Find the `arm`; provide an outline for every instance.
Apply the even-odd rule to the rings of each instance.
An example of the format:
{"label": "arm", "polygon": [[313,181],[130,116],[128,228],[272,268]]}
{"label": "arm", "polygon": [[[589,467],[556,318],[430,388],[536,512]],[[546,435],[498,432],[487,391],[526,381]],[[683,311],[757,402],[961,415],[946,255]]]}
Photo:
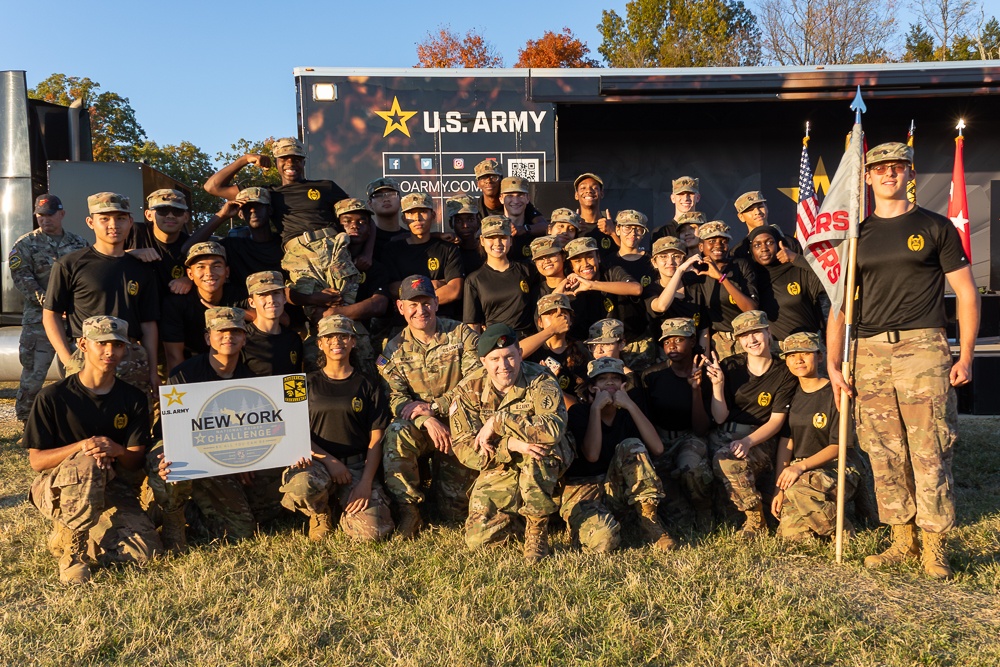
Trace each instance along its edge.
{"label": "arm", "polygon": [[631,398],[625,390],[615,392],[614,399],[615,405],[627,411],[632,418],[649,453],[654,456],[658,456],[663,453],[663,444],[656,429]]}
{"label": "arm", "polygon": [[696,253],[683,262],[675,271],[674,275],[670,279],[667,285],[660,294],[651,303],[652,310],[657,313],[663,313],[667,311],[672,304],[676,294],[680,289],[684,273],[695,263],[701,261],[701,256]]}
{"label": "arm", "polygon": [[462,293],[463,278],[457,276],[439,286],[435,285],[435,291],[439,300],[439,304],[447,304],[458,300]]}
{"label": "arm", "polygon": [[957,301],[956,308],[960,338],[960,355],[958,360],[953,366],[950,373],[951,386],[960,386],[969,383],[972,377],[972,365],[976,338],[978,334],[980,316],[981,298],[974,281],[971,267],[967,266],[946,274],[947,281],[955,293]]}
{"label": "arm", "polygon": [[69,346],[69,341],[62,318],[62,314],[48,309],[43,309],[42,314],[42,321],[44,330],[49,341],[64,366],[70,363],[72,352]]}
{"label": "arm", "polygon": [[324,316],[334,315],[335,314],[344,316],[354,320],[363,320],[381,316],[386,312],[388,305],[388,299],[384,295],[378,294],[374,294],[369,298],[357,303],[351,305],[331,306],[324,311]]}
{"label": "arm", "polygon": [[841,372],[845,334],[845,318],[843,310],[831,310],[827,324],[826,337],[827,349],[826,354],[828,375],[831,382],[835,400],[838,410],[841,409],[841,392],[846,390],[848,397],[853,395],[848,380]]}
{"label": "arm", "polygon": [[[590,289],[621,296],[638,297],[642,295],[642,287],[640,283],[629,281],[628,282],[622,281],[607,282],[603,281],[590,281]],[[581,283],[586,282],[581,279]]]}
{"label": "arm", "polygon": [[370,225],[371,229],[364,248],[359,256],[353,260],[356,267],[362,271],[366,271],[371,268],[372,264],[376,238],[375,225],[373,220]]}
{"label": "arm", "polygon": [[151,389],[156,396],[156,388],[160,385],[160,381],[157,368],[158,364],[158,348],[159,344],[158,335],[158,325],[156,321],[142,322],[140,324],[142,332],[142,345],[147,354],[149,368]]}
{"label": "arm", "polygon": [[236,201],[227,201],[218,212],[211,217],[205,224],[200,227],[191,235],[182,248],[182,253],[186,255],[187,251],[195,244],[207,241],[222,224],[237,216],[240,209],[240,203]]}
{"label": "arm", "polygon": [[794,447],[792,440],[788,438],[782,438],[779,442],[776,459],[776,465],[775,469],[777,473],[775,488],[775,494],[772,501],[771,510],[773,515],[780,519],[781,509],[784,502],[784,489],[777,480],[781,478],[790,461]]}
{"label": "arm", "polygon": [[184,361],[184,342],[164,342],[163,345],[165,354],[164,365],[168,376],[174,368]]}
{"label": "arm", "polygon": [[207,179],[203,187],[207,193],[233,201],[237,196],[240,190],[238,186],[232,184],[232,180],[243,167],[252,164],[256,164],[263,168],[267,168],[270,164],[268,158],[253,154],[247,154],[238,158],[233,162],[225,166]]}
{"label": "arm", "polygon": [[595,397],[589,413],[587,429],[584,440],[581,444],[581,453],[587,461],[593,463],[599,459],[602,446],[602,435],[601,410],[613,400],[607,392],[599,391]]}
{"label": "arm", "polygon": [[697,436],[705,436],[711,428],[711,420],[705,406],[703,385],[704,377],[703,366],[704,358],[697,354],[694,360],[694,364],[688,382],[692,390],[692,412],[691,417],[692,429]]}
{"label": "arm", "polygon": [[771,438],[779,433],[787,417],[786,413],[780,413],[772,412],[767,422],[748,435],[730,443],[730,448],[738,458],[745,458],[750,449]]}
{"label": "arm", "polygon": [[728,417],[729,409],[726,400],[724,388],[725,386],[725,377],[718,360],[716,354],[712,351],[710,360],[706,366],[705,370],[708,375],[712,385],[711,413],[714,421],[718,424],[723,424]]}
{"label": "arm", "polygon": [[46,450],[29,449],[29,463],[33,470],[40,472],[54,468],[78,451],[94,458],[102,469],[109,469],[117,459],[122,465],[130,469],[137,469],[142,465],[145,447],[139,446],[127,448],[104,436],[93,436],[83,440],[60,447]]}
{"label": "arm", "polygon": [[707,262],[709,268],[707,274],[718,281],[723,288],[732,298],[735,304],[740,310],[744,312],[757,309],[758,305],[756,301],[742,292],[735,284],[720,271],[715,263],[708,257]]}
{"label": "arm", "polygon": [[557,317],[554,317],[549,327],[523,339],[518,343],[523,357],[528,357],[542,347],[546,340],[555,335],[566,333],[569,331],[569,319],[565,315],[560,313]]}
{"label": "arm", "polygon": [[36,279],[29,264],[30,254],[30,249],[23,247],[19,241],[14,246],[10,254],[9,260],[10,272],[15,286],[21,293],[26,301],[40,306],[44,306],[45,289]]}
{"label": "arm", "polygon": [[372,431],[366,457],[364,470],[358,483],[352,491],[344,508],[345,513],[352,514],[363,511],[368,508],[372,492],[372,488],[376,474],[382,462],[382,448],[381,443],[384,432],[381,428]]}

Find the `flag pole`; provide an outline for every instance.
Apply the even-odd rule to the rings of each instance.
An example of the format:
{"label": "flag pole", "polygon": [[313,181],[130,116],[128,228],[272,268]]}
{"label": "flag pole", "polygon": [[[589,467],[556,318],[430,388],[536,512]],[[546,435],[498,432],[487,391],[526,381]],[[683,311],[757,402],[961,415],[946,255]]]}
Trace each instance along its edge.
{"label": "flag pole", "polygon": [[[846,460],[850,421],[852,412],[849,394],[842,389],[839,405],[841,409],[839,416],[837,506],[835,546],[837,564],[842,563],[845,501]],[[845,310],[845,327],[844,346],[841,371],[845,379],[851,378],[851,338],[854,321],[854,296],[856,281],[857,236],[851,236],[848,240],[848,256],[846,288],[844,292]],[[860,125],[862,116],[866,108],[858,85],[856,95],[850,108],[855,111],[855,124]],[[859,221],[865,210],[865,199],[864,164],[862,164],[859,188]]]}

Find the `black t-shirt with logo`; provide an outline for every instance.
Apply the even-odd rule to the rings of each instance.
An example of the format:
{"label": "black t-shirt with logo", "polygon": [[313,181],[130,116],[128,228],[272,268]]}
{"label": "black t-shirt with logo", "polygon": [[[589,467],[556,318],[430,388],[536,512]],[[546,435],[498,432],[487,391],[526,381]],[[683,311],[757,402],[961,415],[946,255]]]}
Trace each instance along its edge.
{"label": "black t-shirt with logo", "polygon": [[269,334],[260,330],[252,323],[247,326],[246,342],[240,358],[256,376],[264,376],[283,375],[301,372],[303,367],[303,341],[295,332],[282,327],[278,334]]}
{"label": "black t-shirt with logo", "polygon": [[859,336],[866,337],[887,331],[945,327],[946,321],[944,302],[945,274],[968,265],[957,230],[948,218],[916,206],[909,212],[894,218],[885,219],[874,215],[868,217],[861,224],[857,251],[858,291],[857,315]]}
{"label": "black t-shirt with logo", "polygon": [[[732,320],[743,312],[736,304],[726,288],[708,275],[697,275],[692,272],[686,272],[682,280],[686,292],[695,303],[705,306],[711,317],[713,331],[732,332]],[[755,271],[747,261],[739,258],[731,258],[723,273],[744,295],[756,300],[758,296]]]}
{"label": "black t-shirt with logo", "polygon": [[149,223],[135,222],[125,246],[127,250],[146,248],[153,248],[159,253],[161,260],[149,263],[155,270],[160,288],[161,296],[169,292],[169,284],[172,280],[186,276],[185,265],[185,254],[181,251],[190,236],[181,230],[177,239],[171,243],[165,243],[156,238],[153,224]]}
{"label": "black t-shirt with logo", "polygon": [[500,272],[485,264],[468,276],[464,284],[464,297],[463,322],[471,324],[484,324],[488,326],[495,323],[505,323],[516,331],[522,337],[536,333],[533,317],[536,301],[533,297],[535,292],[533,284],[537,274],[519,262],[511,261],[507,270]]}
{"label": "black t-shirt with logo", "polygon": [[626,260],[617,253],[607,260],[609,266],[617,266],[630,275],[633,281],[639,283],[643,288],[643,294],[638,297],[618,297],[618,311],[621,319],[625,326],[626,338],[630,341],[649,335],[649,318],[646,312],[645,301],[654,297],[660,290],[658,283],[658,272],[653,268],[650,258],[646,255],[634,260]]}
{"label": "black t-shirt with logo", "polygon": [[[792,399],[788,417],[788,427],[794,445],[792,459],[803,459],[814,455],[830,445],[839,445],[839,412],[836,407],[832,386],[828,383],[815,392],[804,392],[801,387],[797,387]],[[835,469],[838,461],[834,460],[822,467]],[[852,446],[849,441],[848,447]]]}
{"label": "black t-shirt with logo", "polygon": [[218,381],[226,379],[242,379],[257,377],[242,360],[238,361],[230,378],[224,378],[219,375],[210,364],[209,353],[197,355],[184,361],[172,370],[166,384],[174,385]]}
{"label": "black t-shirt with logo", "polygon": [[44,387],[35,399],[28,419],[25,423],[23,443],[25,448],[44,450],[58,448],[95,436],[106,437],[125,447],[148,446],[150,434],[149,415],[145,393],[117,378],[108,394],[97,395],[81,384],[78,373],[63,380]]}
{"label": "black t-shirt with logo", "polygon": [[[585,340],[589,338],[589,329],[590,325],[602,319],[611,318],[620,319],[619,308],[619,300],[628,297],[622,297],[597,290],[592,290],[579,293],[570,297],[574,313],[570,335],[577,340]],[[599,266],[597,281],[602,282],[636,282],[628,273],[618,266],[606,266]]]}
{"label": "black t-shirt with logo", "polygon": [[[184,343],[186,357],[207,352],[209,347],[205,340],[205,313],[207,309],[196,287],[186,294],[168,294],[163,303],[163,317],[159,326],[160,341],[166,343]],[[233,285],[227,282],[223,287],[223,295],[217,307],[246,307],[246,302],[238,297]]]}
{"label": "black t-shirt with logo", "polygon": [[561,352],[552,351],[546,343],[525,359],[540,365],[554,375],[560,387],[564,393],[580,397],[584,392],[587,379],[587,364],[591,358],[589,351],[582,343],[573,341]]}
{"label": "black t-shirt with logo", "polygon": [[[676,375],[672,369],[670,360],[649,367],[641,374],[639,383],[643,393],[647,409],[646,413],[652,423],[662,429],[670,431],[687,431],[692,429],[693,391],[687,379]],[[701,398],[706,414],[710,414],[710,405],[712,394],[711,383],[704,374],[701,386]]]}
{"label": "black t-shirt with logo", "polygon": [[66,313],[71,337],[76,338],[82,336],[82,324],[88,317],[109,315],[127,321],[129,337],[138,340],[142,338],[141,323],[160,321],[160,304],[158,283],[154,269],[149,265],[127,254],[121,257],[103,255],[91,246],[69,254],[57,260],[51,272],[44,308],[59,313]]}
{"label": "black t-shirt with logo", "polygon": [[[411,275],[424,275],[434,280],[447,282],[455,278],[464,277],[460,257],[456,246],[432,237],[428,242],[420,244],[411,244],[405,241],[394,243],[389,257],[382,260],[388,262],[394,273],[392,282],[398,282]],[[460,319],[461,309],[461,300],[451,304],[445,304],[439,308],[438,315],[454,319]],[[397,311],[393,319],[396,324],[404,323]]]}
{"label": "black t-shirt with logo", "polygon": [[798,385],[797,379],[792,375],[783,361],[772,357],[771,365],[763,375],[756,376],[749,372],[747,365],[747,353],[740,353],[722,360],[721,366],[725,376],[725,396],[729,414],[727,421],[759,427],[768,421],[772,413],[787,413],[792,396]]}
{"label": "black t-shirt with logo", "polygon": [[339,201],[350,197],[339,185],[329,180],[306,180],[285,185],[273,186],[271,190],[271,220],[281,235],[283,245],[299,234],[325,229],[333,226],[336,221],[334,205]]}
{"label": "black t-shirt with logo", "polygon": [[[566,479],[592,477],[606,474],[619,443],[628,438],[642,438],[639,430],[628,411],[618,408],[610,426],[601,421],[601,450],[597,462],[588,462],[582,453],[590,418],[591,407],[590,403],[577,403],[570,407],[568,413],[568,428],[574,437],[577,445],[577,456],[565,474]],[[630,396],[635,400],[635,392],[630,392]]]}
{"label": "black t-shirt with logo", "polygon": [[252,274],[264,271],[281,271],[287,278],[287,272],[282,270],[281,263],[283,256],[283,251],[280,238],[275,235],[270,241],[259,242],[247,237],[225,237],[219,242],[227,251],[227,264],[230,270],[229,282],[237,299],[247,299],[246,280]]}
{"label": "black t-shirt with logo", "polygon": [[390,416],[387,399],[369,379],[357,371],[345,380],[333,380],[321,370],[307,374],[310,427],[312,443],[337,458],[366,454],[373,430],[384,430],[389,426]]}
{"label": "black t-shirt with logo", "polygon": [[783,264],[775,260],[770,265],[764,266],[754,263],[758,276],[758,305],[768,316],[772,336],[779,341],[793,333],[802,332],[816,332],[820,330],[823,316],[819,301],[825,294],[824,288],[814,272],[791,263]]}

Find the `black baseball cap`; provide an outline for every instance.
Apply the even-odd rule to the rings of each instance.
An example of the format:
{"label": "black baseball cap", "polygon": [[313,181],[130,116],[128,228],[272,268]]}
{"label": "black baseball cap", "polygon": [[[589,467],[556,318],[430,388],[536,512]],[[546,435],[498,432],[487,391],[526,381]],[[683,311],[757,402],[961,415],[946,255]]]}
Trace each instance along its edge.
{"label": "black baseball cap", "polygon": [[42,194],[36,198],[34,206],[34,215],[52,215],[60,210],[63,210],[63,205],[61,201],[57,196],[49,194]]}

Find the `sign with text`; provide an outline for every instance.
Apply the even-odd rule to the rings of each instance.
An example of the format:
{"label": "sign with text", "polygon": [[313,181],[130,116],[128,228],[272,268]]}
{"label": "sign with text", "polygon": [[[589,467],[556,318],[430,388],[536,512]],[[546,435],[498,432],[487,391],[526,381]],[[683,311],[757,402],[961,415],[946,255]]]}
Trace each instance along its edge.
{"label": "sign with text", "polygon": [[179,481],[288,466],[301,458],[310,456],[310,436],[305,374],[163,386],[159,387],[165,458],[171,462],[169,481]]}

